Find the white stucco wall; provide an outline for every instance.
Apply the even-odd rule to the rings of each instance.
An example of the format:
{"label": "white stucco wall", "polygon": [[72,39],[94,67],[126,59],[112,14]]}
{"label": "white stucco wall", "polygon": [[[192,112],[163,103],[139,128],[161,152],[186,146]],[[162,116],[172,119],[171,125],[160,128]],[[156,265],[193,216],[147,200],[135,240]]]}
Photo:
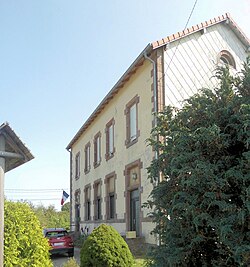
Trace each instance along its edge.
{"label": "white stucco wall", "polygon": [[242,67],[242,63],[246,58],[246,47],[242,44],[238,38],[226,24],[221,23],[207,28],[206,32],[200,31],[174,42],[169,45],[164,54],[165,84],[165,104],[180,107],[183,99],[186,99],[195,93],[200,89],[204,87],[213,89],[217,84],[216,78],[213,78],[215,70],[218,65],[218,55],[223,50],[229,51],[235,59],[236,67],[237,71],[240,71]]}

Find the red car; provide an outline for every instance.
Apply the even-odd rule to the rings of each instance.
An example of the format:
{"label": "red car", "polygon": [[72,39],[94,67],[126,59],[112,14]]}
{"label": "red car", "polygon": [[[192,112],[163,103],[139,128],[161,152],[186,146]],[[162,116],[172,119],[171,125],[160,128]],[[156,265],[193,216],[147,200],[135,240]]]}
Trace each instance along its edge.
{"label": "red car", "polygon": [[69,257],[73,257],[74,255],[74,246],[72,237],[69,234],[64,228],[48,228],[43,230],[44,234],[45,237],[48,238],[49,243],[51,247],[50,253],[53,254],[60,254],[67,253]]}

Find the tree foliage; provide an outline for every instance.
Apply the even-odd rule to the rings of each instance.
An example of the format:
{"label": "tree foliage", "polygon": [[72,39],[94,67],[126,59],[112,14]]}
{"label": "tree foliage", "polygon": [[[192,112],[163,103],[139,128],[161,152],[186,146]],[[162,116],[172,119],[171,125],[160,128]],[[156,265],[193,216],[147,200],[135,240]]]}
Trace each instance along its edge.
{"label": "tree foliage", "polygon": [[68,230],[70,227],[70,216],[69,205],[67,202],[63,207],[65,206],[65,208],[62,208],[62,211],[57,211],[53,205],[46,207],[42,205],[36,206],[32,206],[34,205],[30,204],[34,212],[38,218],[43,228],[52,228],[56,227],[60,228],[64,228]]}
{"label": "tree foliage", "polygon": [[88,237],[81,248],[80,257],[81,266],[84,267],[131,267],[133,264],[133,257],[126,242],[120,235],[112,226],[102,224],[94,230]]}
{"label": "tree foliage", "polygon": [[48,267],[53,266],[49,257],[49,248],[48,241],[44,238],[42,233],[42,229],[38,220],[34,213],[28,205],[24,203],[17,203],[6,201],[5,200],[4,209],[4,266],[7,267],[17,266],[22,267]]}
{"label": "tree foliage", "polygon": [[250,60],[247,60],[241,73],[237,78],[232,77],[227,67],[218,69],[216,75],[220,82],[218,87],[212,90],[204,89],[186,101],[182,109],[168,106],[158,117],[158,124],[153,130],[149,141],[155,150],[159,150],[159,156],[152,163],[148,169],[149,177],[154,186],[151,195],[151,200],[147,202],[147,206],[153,209],[152,216],[156,224],[153,232],[159,236],[160,246],[152,252],[153,260],[152,265],[159,266],[250,266],[250,116]]}

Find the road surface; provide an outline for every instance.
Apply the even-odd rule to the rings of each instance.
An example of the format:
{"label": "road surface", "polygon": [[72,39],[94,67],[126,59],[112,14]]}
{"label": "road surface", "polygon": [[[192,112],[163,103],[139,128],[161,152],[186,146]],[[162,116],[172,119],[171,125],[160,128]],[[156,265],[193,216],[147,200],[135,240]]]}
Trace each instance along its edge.
{"label": "road surface", "polygon": [[[63,263],[64,265],[68,260],[69,259],[67,255],[65,254],[61,255],[52,255],[52,259],[53,265],[55,267],[63,267]],[[76,260],[78,263],[79,265],[80,263],[80,250],[79,248],[75,248],[74,254],[75,254],[74,256]]]}

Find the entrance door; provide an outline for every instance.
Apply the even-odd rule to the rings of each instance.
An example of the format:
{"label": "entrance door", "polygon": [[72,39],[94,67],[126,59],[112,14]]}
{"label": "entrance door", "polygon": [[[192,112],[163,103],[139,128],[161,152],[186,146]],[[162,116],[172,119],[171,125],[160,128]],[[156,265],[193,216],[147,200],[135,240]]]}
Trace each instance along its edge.
{"label": "entrance door", "polygon": [[139,213],[140,209],[139,202],[139,190],[137,189],[135,190],[130,192],[130,231],[136,231],[137,237],[139,234]]}

